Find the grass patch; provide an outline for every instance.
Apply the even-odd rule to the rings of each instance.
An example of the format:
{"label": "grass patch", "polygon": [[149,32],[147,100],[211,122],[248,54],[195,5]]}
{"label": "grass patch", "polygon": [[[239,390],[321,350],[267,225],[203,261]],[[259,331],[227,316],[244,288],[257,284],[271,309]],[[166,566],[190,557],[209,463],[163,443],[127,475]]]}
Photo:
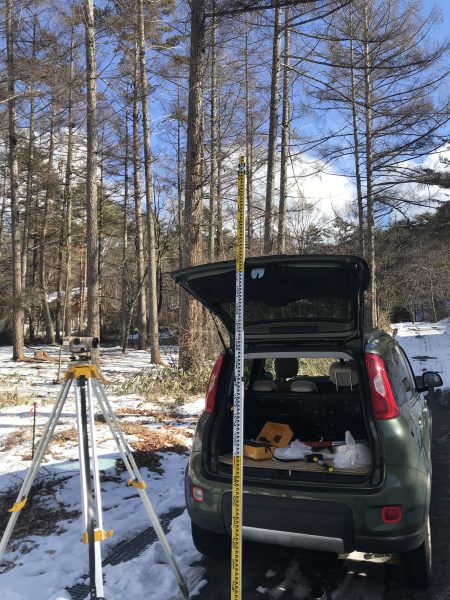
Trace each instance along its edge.
{"label": "grass patch", "polygon": [[[308,376],[312,377],[317,376],[328,376],[330,366],[338,359],[332,358],[300,358],[299,363],[298,376]],[[277,379],[277,375],[275,367],[275,358],[266,359],[265,370],[271,374],[274,380]],[[247,361],[249,370],[251,363]]]}
{"label": "grass patch", "polygon": [[338,359],[332,358],[300,358],[300,362],[299,371],[300,375],[309,376],[328,376],[330,367]]}
{"label": "grass patch", "polygon": [[1,389],[2,384],[0,380],[0,408],[7,408],[10,406],[18,406],[21,404],[30,404],[30,396],[22,396],[17,390],[13,389]]}
{"label": "grass patch", "polygon": [[[179,454],[185,454],[188,449],[184,441],[178,433],[167,428],[161,431],[148,428],[143,425],[127,421],[121,421],[120,425],[123,432],[127,435],[131,435],[138,439],[131,442],[133,456],[139,469],[145,467],[162,475],[163,471],[160,465],[161,461],[161,456],[156,453],[161,452],[175,452]],[[121,458],[116,460],[116,468],[119,473],[125,470],[125,466]]]}
{"label": "grass patch", "polygon": [[[140,469],[144,467],[148,469],[161,475],[164,473],[163,469],[161,467],[161,456],[158,455],[151,451],[140,450],[138,451],[131,451],[137,466]],[[116,461],[115,466],[117,472],[120,473],[124,472],[126,468],[122,458],[118,458]]]}
{"label": "grass patch", "polygon": [[[0,451],[7,451],[29,442],[29,452],[23,456],[23,460],[31,460],[32,427],[28,425],[13,431],[1,438],[0,445]],[[77,443],[77,433],[75,427],[67,427],[67,425],[60,423],[53,436],[50,441],[47,452],[56,458],[53,454],[57,445],[64,445],[69,442]],[[36,449],[44,430],[44,426],[40,426],[36,428],[35,447]]]}
{"label": "grass patch", "polygon": [[24,443],[32,440],[32,431],[30,426],[25,426],[13,431],[6,435],[1,438],[0,447],[0,451],[4,452],[12,449]]}
{"label": "grass patch", "polygon": [[[77,518],[81,512],[77,510],[68,510],[62,503],[55,501],[55,491],[71,476],[54,477],[47,474],[38,476],[31,488],[26,505],[22,510],[13,532],[12,542],[7,549],[15,551],[19,548],[17,541],[29,535],[38,535],[47,536],[54,533],[61,533],[65,530],[60,521]],[[4,531],[10,516],[8,509],[15,503],[21,484],[21,480],[12,485],[0,495],[0,531]],[[23,546],[20,551],[24,553],[30,550],[27,546]]]}
{"label": "grass patch", "polygon": [[76,429],[74,426],[68,427],[66,426],[61,429],[57,429],[52,437],[48,448],[48,452],[55,458],[59,459],[60,455],[56,453],[56,446],[64,446],[69,443],[74,444],[78,444],[78,438]]}
{"label": "grass patch", "polygon": [[127,435],[131,435],[137,438],[132,444],[133,450],[138,451],[163,452],[175,452],[179,454],[184,454],[188,449],[182,437],[175,431],[171,428],[166,427],[162,430],[156,430],[143,425],[128,421],[121,421],[120,426],[123,432]]}
{"label": "grass patch", "polygon": [[120,385],[118,391],[123,394],[135,393],[143,396],[146,400],[153,401],[158,401],[162,398],[169,399],[173,399],[177,405],[181,405],[188,401],[191,397],[204,394],[207,387],[211,369],[209,364],[197,370],[189,372],[173,367],[167,367],[156,370],[145,370],[133,375]]}
{"label": "grass patch", "polygon": [[143,417],[148,417],[159,423],[167,423],[165,422],[174,423],[186,423],[186,416],[173,409],[165,410],[159,410],[136,408],[127,408],[119,409],[119,410],[115,412],[116,416],[122,419],[128,416]]}

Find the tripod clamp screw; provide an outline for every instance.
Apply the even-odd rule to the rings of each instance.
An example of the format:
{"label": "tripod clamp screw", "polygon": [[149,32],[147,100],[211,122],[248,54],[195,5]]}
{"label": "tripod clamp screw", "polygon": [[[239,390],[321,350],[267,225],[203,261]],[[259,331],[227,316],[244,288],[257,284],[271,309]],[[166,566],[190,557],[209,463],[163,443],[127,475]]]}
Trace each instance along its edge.
{"label": "tripod clamp screw", "polygon": [[141,481],[134,479],[129,479],[127,483],[127,485],[131,486],[138,489],[145,489],[147,488],[147,484],[143,481]]}
{"label": "tripod clamp screw", "polygon": [[[112,529],[107,531],[98,529],[94,531],[94,542],[96,542],[105,541],[108,537],[112,537],[113,535],[113,531]],[[89,542],[89,535],[86,531],[83,535],[83,543],[88,544]]]}
{"label": "tripod clamp screw", "polygon": [[27,502],[28,498],[24,498],[22,501],[14,503],[14,504],[9,510],[8,508],[8,512],[12,513],[20,511],[25,505]]}

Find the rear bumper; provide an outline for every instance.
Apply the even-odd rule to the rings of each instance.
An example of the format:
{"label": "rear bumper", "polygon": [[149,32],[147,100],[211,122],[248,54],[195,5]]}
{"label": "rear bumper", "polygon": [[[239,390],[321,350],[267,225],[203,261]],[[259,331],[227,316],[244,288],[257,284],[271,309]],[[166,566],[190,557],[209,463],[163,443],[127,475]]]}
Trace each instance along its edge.
{"label": "rear bumper", "polygon": [[[411,550],[419,546],[425,538],[429,501],[429,481],[425,474],[407,467],[390,467],[384,488],[372,494],[358,494],[357,489],[346,492],[310,493],[270,488],[245,488],[243,514],[243,537],[250,540],[316,550],[327,550],[333,552],[350,552],[354,550],[379,553],[399,553]],[[191,463],[194,467],[186,473],[186,501],[190,518],[200,527],[220,533],[230,533],[231,513],[231,494],[229,485],[204,479],[197,467],[196,456],[191,456]],[[381,519],[381,506],[401,504],[404,510],[404,517],[400,523],[393,525],[383,523]],[[204,498],[201,504],[192,499],[192,484],[204,489]]]}
{"label": "rear bumper", "polygon": [[[349,551],[353,543],[354,538],[352,513],[348,506],[340,503],[292,498],[272,497],[265,495],[245,494],[243,504],[243,534],[246,538],[271,543],[340,552]],[[226,492],[222,498],[222,509],[223,519],[227,533],[230,533],[232,502],[231,492]]]}

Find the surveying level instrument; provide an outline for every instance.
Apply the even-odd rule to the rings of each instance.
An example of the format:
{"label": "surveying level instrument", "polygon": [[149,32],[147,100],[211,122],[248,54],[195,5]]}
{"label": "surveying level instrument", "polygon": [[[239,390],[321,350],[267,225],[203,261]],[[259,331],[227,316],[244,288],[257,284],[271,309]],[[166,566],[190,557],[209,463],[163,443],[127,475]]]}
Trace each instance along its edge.
{"label": "surveying level instrument", "polygon": [[[94,397],[96,399],[129,475],[128,484],[137,490],[164,551],[168,563],[174,574],[184,599],[189,599],[189,591],[146,491],[146,484],[143,480],[130,449],[112,409],[111,404],[101,383],[96,365],[89,361],[91,349],[98,347],[98,342],[88,342],[97,338],[80,338],[84,341],[74,341],[74,346],[70,350],[73,362],[66,370],[65,379],[47,423],[26,476],[23,482],[15,503],[9,510],[11,515],[0,542],[0,557],[4,553],[21,510],[27,503],[28,495],[43,458],[47,450],[71,388],[74,387],[76,414],[76,423],[80,470],[81,503],[83,527],[83,542],[88,545],[89,553],[90,600],[104,600],[101,549],[101,542],[112,536],[113,530],[104,530],[102,510],[101,494],[94,414]],[[81,357],[76,359],[76,353]]]}
{"label": "surveying level instrument", "polygon": [[85,337],[87,336],[77,337],[72,336],[63,338],[62,343],[62,350],[65,352],[70,352],[71,355],[70,360],[90,360],[91,350],[99,348],[99,338],[95,337]]}
{"label": "surveying level instrument", "polygon": [[236,246],[236,293],[235,316],[235,373],[233,419],[233,456],[232,479],[232,512],[231,535],[232,539],[231,550],[231,600],[240,600],[242,584],[242,516],[243,508],[242,504],[243,492],[243,409],[244,355],[244,282],[245,243],[245,160],[242,155],[239,160],[238,179],[238,200]]}

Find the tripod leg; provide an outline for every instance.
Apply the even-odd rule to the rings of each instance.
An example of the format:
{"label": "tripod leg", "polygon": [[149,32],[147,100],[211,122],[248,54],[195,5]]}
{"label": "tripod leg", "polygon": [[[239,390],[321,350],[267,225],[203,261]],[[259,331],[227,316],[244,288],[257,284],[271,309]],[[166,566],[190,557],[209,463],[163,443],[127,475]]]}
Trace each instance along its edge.
{"label": "tripod leg", "polygon": [[178,566],[165,534],[161,526],[157,515],[145,490],[147,485],[143,480],[130,449],[112,409],[111,405],[102,385],[95,379],[93,384],[97,399],[101,408],[106,421],[109,427],[128,472],[131,478],[129,484],[136,488],[140,496],[147,513],[164,551],[168,563],[174,574],[181,592],[185,599],[189,599],[189,591],[185,580]]}
{"label": "tripod leg", "polygon": [[23,482],[15,503],[9,511],[11,515],[0,542],[0,556],[4,553],[18,518],[20,511],[26,504],[28,495],[41,463],[60,417],[65,402],[71,385],[71,380],[67,380],[64,385],[59,394],[48,420],[43,434],[36,449],[35,455],[32,461],[29,469]]}
{"label": "tripod leg", "polygon": [[[83,375],[76,379],[76,388],[77,424],[79,447],[80,469],[80,481],[84,531],[84,541],[88,544],[89,554],[90,596],[91,600],[96,600],[103,597],[103,589],[101,557],[99,551],[95,548],[96,543],[92,486],[89,451],[87,403],[86,392],[86,377]],[[98,589],[96,584],[100,584]],[[99,564],[97,559],[99,556]]]}

